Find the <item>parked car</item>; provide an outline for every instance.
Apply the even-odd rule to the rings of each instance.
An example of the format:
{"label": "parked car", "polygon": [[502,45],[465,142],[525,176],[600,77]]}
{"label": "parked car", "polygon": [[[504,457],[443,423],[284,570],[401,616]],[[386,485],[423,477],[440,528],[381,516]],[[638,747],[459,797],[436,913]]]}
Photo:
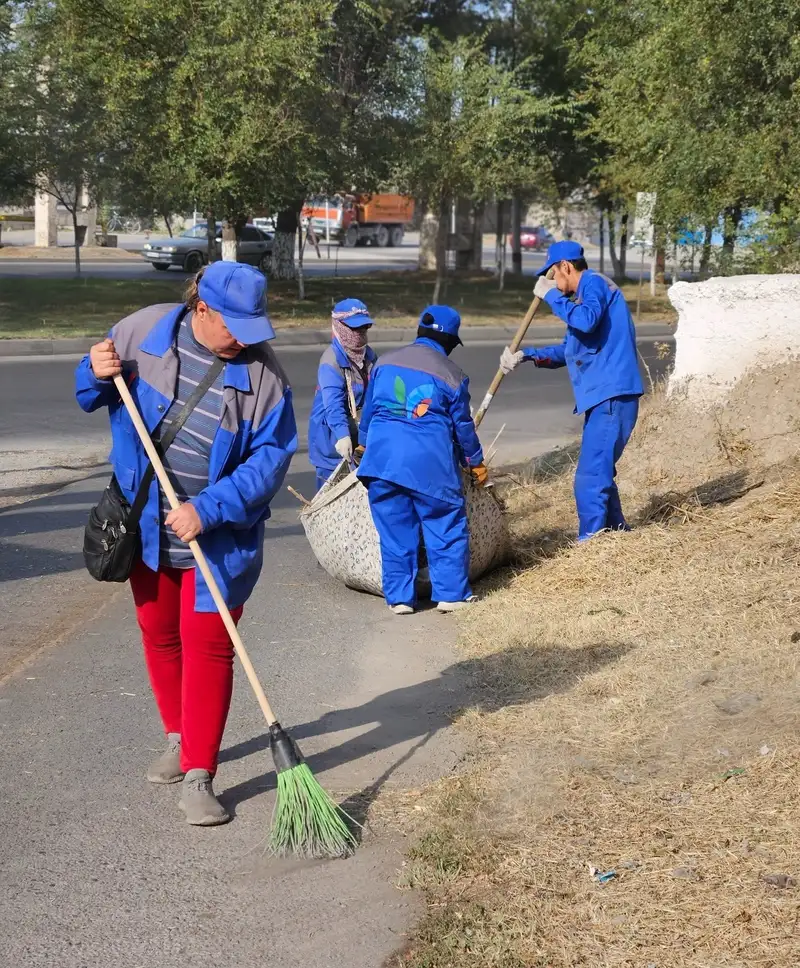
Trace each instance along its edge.
{"label": "parked car", "polygon": [[[554,237],[547,229],[542,226],[522,226],[520,238],[522,250],[537,251],[543,250],[556,241]],[[513,244],[513,236],[509,233],[508,240],[508,247],[511,248]]]}
{"label": "parked car", "polygon": [[[196,273],[208,260],[207,224],[201,221],[177,237],[153,239],[143,245],[142,253],[151,263],[156,270],[164,271],[175,265],[190,273]],[[239,261],[253,265],[266,272],[272,252],[273,235],[249,223],[243,227],[239,248]],[[217,243],[221,242],[221,223],[217,223]]]}
{"label": "parked car", "polygon": [[275,222],[272,216],[266,217],[254,217],[252,220],[252,224],[258,228],[272,235],[276,230]]}

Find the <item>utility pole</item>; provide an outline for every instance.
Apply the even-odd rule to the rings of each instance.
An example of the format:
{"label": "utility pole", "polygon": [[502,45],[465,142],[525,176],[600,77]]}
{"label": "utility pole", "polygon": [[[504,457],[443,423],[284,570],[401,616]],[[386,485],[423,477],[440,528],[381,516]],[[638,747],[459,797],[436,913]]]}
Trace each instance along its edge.
{"label": "utility pole", "polygon": [[[521,226],[522,218],[522,205],[519,194],[515,192],[512,198],[511,206],[512,270],[515,274],[522,274]],[[516,67],[517,54],[516,39],[517,34],[516,23],[517,0],[511,0],[511,64],[512,72]]]}

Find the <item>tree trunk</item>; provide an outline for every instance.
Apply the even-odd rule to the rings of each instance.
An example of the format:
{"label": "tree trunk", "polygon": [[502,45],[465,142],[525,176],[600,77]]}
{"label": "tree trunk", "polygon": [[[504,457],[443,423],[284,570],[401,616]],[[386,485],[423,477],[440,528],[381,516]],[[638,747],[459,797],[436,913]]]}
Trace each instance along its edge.
{"label": "tree trunk", "polygon": [[207,262],[210,263],[217,261],[218,257],[218,253],[216,240],[217,236],[216,227],[216,217],[213,210],[206,210],[207,234]]}
{"label": "tree trunk", "polygon": [[512,246],[512,271],[516,274],[522,274],[521,226],[522,216],[522,205],[521,200],[518,195],[512,199],[511,218]]}
{"label": "tree trunk", "polygon": [[305,292],[303,268],[304,241],[302,223],[298,221],[297,236],[298,254],[297,267],[298,297],[301,301],[305,299]]}
{"label": "tree trunk", "polygon": [[699,275],[702,279],[708,275],[711,255],[711,251],[712,229],[705,227],[699,266]]}
{"label": "tree trunk", "polygon": [[473,206],[472,219],[472,243],[469,266],[470,269],[480,271],[482,267],[483,239],[483,223],[485,207],[485,203],[481,201],[477,203]]}
{"label": "tree trunk", "polygon": [[608,245],[612,268],[612,278],[616,280],[621,279],[621,269],[620,260],[616,250],[616,228],[615,215],[612,204],[607,206],[608,226]]}
{"label": "tree trunk", "polygon": [[238,261],[238,243],[236,227],[234,220],[229,217],[225,217],[222,223],[222,261]]}
{"label": "tree trunk", "polygon": [[624,281],[626,274],[628,239],[628,233],[629,215],[627,210],[622,212],[621,219],[620,245],[619,256],[619,278]]}
{"label": "tree trunk", "polygon": [[441,296],[443,286],[446,280],[447,255],[448,216],[449,204],[445,198],[440,206],[437,231],[435,241],[435,253],[436,279],[432,303],[437,305]]}
{"label": "tree trunk", "polygon": [[666,285],[666,249],[664,245],[659,245],[656,250],[655,263],[655,280],[660,285]]}
{"label": "tree trunk", "polygon": [[602,206],[600,209],[599,232],[599,246],[600,250],[599,261],[599,270],[601,275],[605,275],[605,233],[604,226],[605,214]]}
{"label": "tree trunk", "polygon": [[274,234],[270,278],[276,280],[294,280],[296,276],[296,267],[294,255],[300,213],[302,203],[290,208],[285,209],[278,213],[276,221],[276,230]]}
{"label": "tree trunk", "polygon": [[733,257],[735,244],[738,232],[738,228],[742,215],[742,206],[737,204],[725,209],[724,213],[723,255],[730,259]]}
{"label": "tree trunk", "polygon": [[437,242],[439,230],[439,217],[436,210],[429,205],[424,214],[420,229],[419,262],[419,269],[428,271],[437,269]]}
{"label": "tree trunk", "polygon": [[165,222],[169,237],[172,238],[173,236],[173,232],[171,220],[171,215],[167,212],[160,212],[161,215]]}
{"label": "tree trunk", "polygon": [[504,268],[503,263],[505,255],[503,241],[505,230],[504,222],[505,216],[505,200],[497,200],[497,207],[496,242],[495,263],[495,274],[502,278]]}
{"label": "tree trunk", "polygon": [[472,253],[472,246],[467,247],[462,243],[470,239],[471,231],[471,205],[467,199],[461,198],[455,202],[455,231],[457,243],[455,253],[455,269],[460,270],[467,270],[471,269]]}
{"label": "tree trunk", "polygon": [[79,237],[77,211],[77,200],[75,207],[71,212],[73,225],[74,239],[75,273],[78,277],[81,273],[81,265]]}

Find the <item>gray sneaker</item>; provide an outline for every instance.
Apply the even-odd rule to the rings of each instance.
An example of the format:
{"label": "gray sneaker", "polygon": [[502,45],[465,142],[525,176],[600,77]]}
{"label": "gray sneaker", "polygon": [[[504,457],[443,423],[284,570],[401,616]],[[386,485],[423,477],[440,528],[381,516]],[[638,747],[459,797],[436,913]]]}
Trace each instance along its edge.
{"label": "gray sneaker", "polygon": [[478,601],[477,596],[473,595],[466,599],[467,600],[450,602],[442,601],[438,603],[437,608],[438,612],[443,613],[451,613],[473,605]]}
{"label": "gray sneaker", "polygon": [[187,772],[183,780],[181,800],[178,805],[185,815],[187,823],[192,825],[209,826],[223,824],[230,820],[230,816],[225,809],[219,802],[213,792],[212,779],[208,771],[201,769],[192,769]]}
{"label": "gray sneaker", "polygon": [[179,733],[167,733],[168,746],[165,751],[151,763],[147,771],[147,780],[154,784],[170,784],[178,782],[185,777],[180,767],[180,756],[181,738]]}

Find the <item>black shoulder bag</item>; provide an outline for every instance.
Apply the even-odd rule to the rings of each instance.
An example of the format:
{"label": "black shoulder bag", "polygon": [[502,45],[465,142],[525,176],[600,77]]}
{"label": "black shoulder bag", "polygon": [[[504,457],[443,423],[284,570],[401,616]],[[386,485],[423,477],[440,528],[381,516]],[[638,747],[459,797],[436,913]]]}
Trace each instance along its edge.
{"label": "black shoulder bag", "polygon": [[[128,580],[135,560],[140,551],[141,537],[139,527],[140,518],[146,503],[155,471],[149,462],[133,502],[130,505],[113,474],[98,504],[91,509],[84,534],[83,555],[87,569],[94,579],[106,582],[124,582]],[[206,375],[187,401],[175,420],[161,439],[153,441],[162,458],[189,416],[214,382],[224,365],[223,359],[215,358]]]}

